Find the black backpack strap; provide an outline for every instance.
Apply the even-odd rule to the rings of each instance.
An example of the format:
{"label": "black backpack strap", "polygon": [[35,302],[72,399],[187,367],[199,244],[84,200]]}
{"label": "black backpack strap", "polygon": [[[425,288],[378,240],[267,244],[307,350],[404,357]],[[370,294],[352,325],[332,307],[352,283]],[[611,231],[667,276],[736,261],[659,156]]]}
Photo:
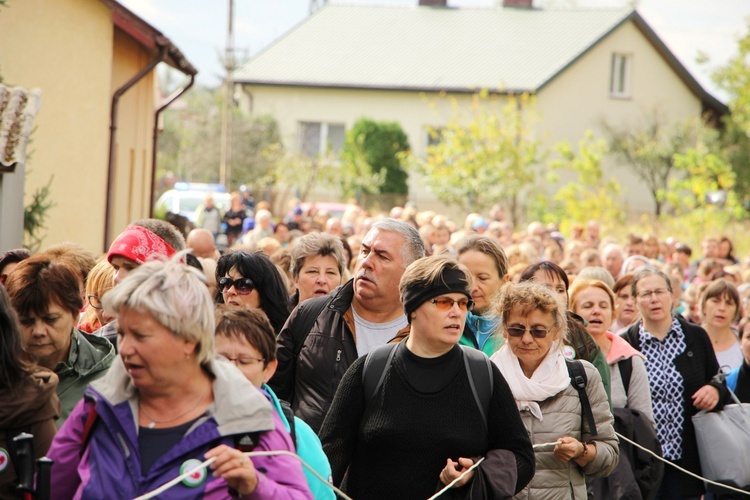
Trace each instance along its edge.
{"label": "black backpack strap", "polygon": [[[566,360],[566,363],[571,382],[573,386],[578,392],[581,403],[582,411],[582,422],[585,421],[588,425],[590,436],[597,436],[596,424],[586,390],[587,378],[583,364],[578,360]],[[583,424],[582,426],[582,434],[583,432]]]}
{"label": "black backpack strap", "polygon": [[492,372],[491,361],[482,351],[462,345],[461,347],[466,370],[474,399],[479,409],[486,428],[488,428],[488,416],[490,403],[494,388],[494,377]]}
{"label": "black backpack strap", "polygon": [[291,407],[290,403],[284,400],[279,400],[282,411],[289,424],[290,428],[289,433],[296,448],[297,447],[296,434],[295,422],[294,417],[294,413]]}
{"label": "black backpack strap", "polygon": [[629,386],[632,374],[633,369],[632,364],[632,357],[626,358],[618,362],[618,367],[621,377],[625,392],[626,398],[629,392]]}
{"label": "black backpack strap", "polygon": [[291,334],[294,341],[294,349],[295,359],[297,359],[303,346],[305,340],[315,323],[315,322],[322,311],[331,300],[331,296],[324,296],[311,299],[299,305],[296,321],[291,325]]}
{"label": "black backpack strap", "polygon": [[363,390],[366,404],[373,399],[383,382],[388,368],[400,343],[394,343],[377,347],[369,352],[365,358],[362,377]]}

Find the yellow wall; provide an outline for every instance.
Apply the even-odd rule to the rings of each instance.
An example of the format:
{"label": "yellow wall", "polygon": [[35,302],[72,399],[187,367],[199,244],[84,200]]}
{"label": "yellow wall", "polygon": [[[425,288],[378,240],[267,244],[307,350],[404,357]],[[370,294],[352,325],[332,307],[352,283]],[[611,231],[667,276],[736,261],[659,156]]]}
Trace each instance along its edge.
{"label": "yellow wall", "polygon": [[[131,222],[148,216],[151,177],[152,141],[155,106],[154,102],[154,72],[152,71],[130,89],[120,98],[117,123],[115,193],[111,232],[113,239]],[[149,63],[152,57],[130,38],[119,30],[114,31],[114,63],[112,69],[112,94],[134,76],[138,71]]]}
{"label": "yellow wall", "polygon": [[[64,241],[73,241],[97,253],[103,251],[111,94],[141,68],[147,59],[128,37],[115,32],[109,8],[99,0],[9,0],[7,8],[0,8],[0,72],[6,84],[41,88],[42,102],[29,147],[30,157],[27,163],[26,200],[54,174],[50,198],[55,205],[48,213],[46,235],[41,248]],[[118,139],[118,166],[127,165],[132,151],[134,160],[133,203],[126,200],[130,189],[127,170],[119,167],[113,231],[114,235],[126,225],[127,221],[147,215],[148,208],[143,169],[151,165],[151,134],[153,119],[153,78],[149,75],[121,99]]]}
{"label": "yellow wall", "polygon": [[[699,102],[631,22],[619,28],[540,91],[537,102],[541,121],[538,128],[539,137],[549,146],[560,140],[579,141],[587,129],[593,129],[598,136],[602,136],[601,121],[605,118],[613,124],[636,124],[645,113],[657,106],[668,117],[699,116],[701,110]],[[249,94],[243,101],[244,108],[256,115],[271,114],[278,120],[284,142],[289,147],[297,147],[298,122],[304,121],[344,123],[348,131],[360,117],[399,122],[408,136],[413,150],[418,155],[424,154],[426,146],[426,127],[443,124],[452,114],[447,99],[438,99],[436,94],[425,95],[413,92],[304,88],[253,85],[244,87]],[[632,98],[626,100],[609,98],[610,59],[612,52],[633,52]],[[618,178],[623,186],[623,197],[631,209],[638,211],[651,210],[651,198],[637,179],[623,166],[611,161],[606,164],[607,171]],[[410,199],[418,203],[420,209],[446,209],[437,203],[428,189],[420,186],[418,179],[410,175]],[[455,97],[463,106],[470,100],[469,96],[459,95]]]}

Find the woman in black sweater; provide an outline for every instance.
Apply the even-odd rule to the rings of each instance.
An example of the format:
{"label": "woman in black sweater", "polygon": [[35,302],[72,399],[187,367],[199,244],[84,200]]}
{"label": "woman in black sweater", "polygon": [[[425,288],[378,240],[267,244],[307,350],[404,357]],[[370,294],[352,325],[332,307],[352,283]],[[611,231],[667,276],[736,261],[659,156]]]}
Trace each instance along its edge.
{"label": "woman in black sweater", "polygon": [[[512,496],[526,485],[534,475],[534,454],[508,385],[494,364],[487,365],[485,355],[474,349],[472,354],[457,345],[464,327],[466,314],[471,305],[471,273],[450,257],[438,256],[418,260],[406,269],[399,287],[406,314],[411,324],[411,333],[403,343],[380,348],[354,362],[342,380],[320,433],[321,440],[332,465],[333,482],[355,499],[405,498],[426,499],[455,479],[481,457],[486,459],[457,483],[451,498],[495,498]],[[384,350],[393,356],[382,364],[368,363],[368,358],[383,359]],[[481,382],[488,382],[487,401],[482,401]]]}

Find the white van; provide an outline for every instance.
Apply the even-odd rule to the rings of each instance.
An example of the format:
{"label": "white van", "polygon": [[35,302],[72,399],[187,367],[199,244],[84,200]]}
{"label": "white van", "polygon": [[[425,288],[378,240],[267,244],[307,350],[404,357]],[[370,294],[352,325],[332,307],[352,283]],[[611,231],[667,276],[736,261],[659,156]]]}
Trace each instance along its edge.
{"label": "white van", "polygon": [[188,218],[194,225],[197,221],[197,210],[204,202],[206,195],[210,193],[213,197],[215,205],[223,215],[231,206],[230,199],[230,194],[225,192],[225,188],[220,185],[206,184],[184,183],[180,182],[175,184],[175,189],[171,189],[160,196],[155,205],[155,212],[172,212]]}

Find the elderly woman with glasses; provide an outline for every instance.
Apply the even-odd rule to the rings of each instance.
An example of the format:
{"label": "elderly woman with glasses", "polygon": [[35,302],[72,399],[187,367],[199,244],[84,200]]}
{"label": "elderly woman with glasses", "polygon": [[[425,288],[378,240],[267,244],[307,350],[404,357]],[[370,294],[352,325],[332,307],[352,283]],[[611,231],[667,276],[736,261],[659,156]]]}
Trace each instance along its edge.
{"label": "elderly woman with glasses", "polygon": [[[53,460],[51,486],[56,498],[133,498],[150,492],[187,471],[194,471],[159,497],[164,498],[197,499],[202,498],[311,498],[299,462],[290,456],[244,456],[244,451],[293,453],[293,444],[268,402],[237,369],[225,361],[215,361],[214,340],[214,309],[201,272],[178,261],[184,255],[179,253],[168,262],[150,261],[131,271],[125,279],[104,297],[104,307],[118,316],[119,356],[106,376],[92,384],[54,440],[48,456]],[[209,470],[197,468],[205,459],[213,459]]]}
{"label": "elderly woman with glasses", "polygon": [[[701,410],[718,410],[722,408],[727,396],[726,385],[711,380],[720,369],[709,336],[703,328],[687,323],[678,316],[672,316],[673,297],[671,281],[665,273],[647,265],[636,273],[632,285],[632,291],[642,318],[627,330],[624,337],[631,345],[645,356],[657,436],[661,442],[663,457],[692,472],[700,475],[701,470],[695,433],[691,417]],[[666,467],[657,499],[698,499],[705,492],[703,482],[685,474],[672,467]]]}
{"label": "elderly woman with glasses", "polygon": [[614,421],[599,373],[590,362],[581,360],[587,381],[585,391],[597,432],[592,429],[577,388],[572,385],[568,366],[563,351],[567,328],[565,309],[546,286],[530,282],[515,285],[511,284],[504,286],[494,311],[502,317],[504,344],[490,359],[496,363],[509,385],[527,431],[536,449],[536,474],[528,486],[515,498],[576,499],[582,500],[588,497],[584,476],[605,477],[616,467],[619,457],[618,441],[613,428]]}
{"label": "elderly woman with glasses", "polygon": [[[292,415],[290,405],[279,400],[267,383],[275,372],[278,365],[276,354],[276,336],[267,318],[259,309],[232,308],[224,304],[215,310],[216,332],[215,341],[217,353],[236,365],[249,381],[266,395],[286,428],[291,433],[298,455],[323,478],[329,478],[331,471],[330,465],[317,435],[304,421]],[[305,468],[304,473],[315,500],[334,499],[335,495],[329,485],[325,484],[310,471]]]}
{"label": "elderly woman with glasses", "polygon": [[[507,385],[497,369],[489,363],[485,355],[474,349],[458,345],[471,304],[472,277],[468,269],[449,257],[436,256],[417,260],[406,269],[399,284],[399,292],[410,327],[410,334],[405,341],[377,348],[353,363],[342,379],[320,433],[324,448],[331,461],[334,483],[355,499],[426,498],[467,472],[457,483],[452,498],[501,498],[511,496],[522,489],[533,475],[533,452]],[[474,397],[475,380],[487,381],[486,401]],[[476,469],[469,471],[477,457],[486,457]]]}
{"label": "elderly woman with glasses", "polygon": [[56,423],[61,427],[75,406],[82,398],[85,390],[89,383],[101,377],[106,373],[115,357],[114,347],[107,339],[88,334],[76,328],[83,303],[78,272],[66,263],[54,260],[51,255],[39,254],[20,263],[10,276],[6,286],[11,302],[17,313],[22,327],[22,341],[24,350],[32,360],[41,366],[55,372],[59,378],[57,391],[62,407],[61,417]]}
{"label": "elderly woman with glasses", "polygon": [[262,310],[269,319],[276,333],[280,331],[290,313],[289,299],[284,281],[279,270],[266,255],[260,252],[247,253],[241,250],[224,254],[217,263],[216,274],[218,289],[215,299],[216,305],[225,303],[232,307],[244,307]]}

